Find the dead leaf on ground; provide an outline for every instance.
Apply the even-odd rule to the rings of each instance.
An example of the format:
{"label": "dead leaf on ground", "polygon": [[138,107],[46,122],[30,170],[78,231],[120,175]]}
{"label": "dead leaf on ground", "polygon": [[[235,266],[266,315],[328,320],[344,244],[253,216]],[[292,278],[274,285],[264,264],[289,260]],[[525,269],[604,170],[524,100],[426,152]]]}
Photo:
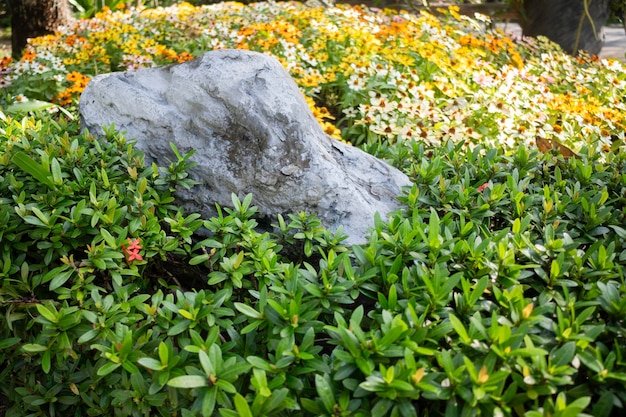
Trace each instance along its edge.
{"label": "dead leaf on ground", "polygon": [[536,139],[536,143],[538,148],[541,152],[546,153],[550,152],[555,149],[559,152],[558,153],[564,157],[564,159],[568,159],[571,157],[578,157],[578,155],[568,147],[564,145],[553,139],[548,139],[537,136]]}

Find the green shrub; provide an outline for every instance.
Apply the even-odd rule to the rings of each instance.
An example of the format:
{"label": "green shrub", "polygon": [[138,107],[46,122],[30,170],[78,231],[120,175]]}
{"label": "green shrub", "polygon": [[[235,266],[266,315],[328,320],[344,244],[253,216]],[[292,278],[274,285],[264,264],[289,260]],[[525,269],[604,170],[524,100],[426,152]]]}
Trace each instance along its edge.
{"label": "green shrub", "polygon": [[[182,213],[172,204],[175,187],[194,186],[185,175],[188,155],[179,155],[167,168],[143,167],[143,155],[112,129],[102,141],[80,132],[76,121],[43,113],[21,120],[5,117],[0,122],[1,273],[0,304],[0,391],[10,406],[6,416],[99,415],[129,416],[218,415],[225,416],[326,415],[363,416],[580,415],[608,416],[620,412],[626,399],[624,298],[626,154],[587,155],[569,159],[520,148],[514,153],[448,144],[437,148],[422,145],[378,151],[411,174],[415,184],[402,198],[403,208],[388,219],[376,219],[367,245],[342,247],[342,236],[321,228],[316,217],[303,214],[276,219],[276,233],[259,233],[251,196],[233,199],[233,208],[221,208],[216,219]],[[193,238],[200,227],[207,228],[209,238]]]}

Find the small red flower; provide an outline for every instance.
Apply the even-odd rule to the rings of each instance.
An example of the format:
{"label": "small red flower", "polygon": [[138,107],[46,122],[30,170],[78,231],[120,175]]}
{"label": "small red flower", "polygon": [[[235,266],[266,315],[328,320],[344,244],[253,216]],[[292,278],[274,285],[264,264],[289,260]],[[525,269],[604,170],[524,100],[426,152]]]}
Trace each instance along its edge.
{"label": "small red flower", "polygon": [[487,182],[483,184],[477,188],[478,193],[479,192],[483,192],[489,185],[489,183]]}
{"label": "small red flower", "polygon": [[122,244],[121,246],[127,261],[127,262],[131,262],[136,260],[139,261],[143,260],[143,257],[138,252],[143,248],[140,244],[140,239],[132,239],[128,238],[128,246]]}

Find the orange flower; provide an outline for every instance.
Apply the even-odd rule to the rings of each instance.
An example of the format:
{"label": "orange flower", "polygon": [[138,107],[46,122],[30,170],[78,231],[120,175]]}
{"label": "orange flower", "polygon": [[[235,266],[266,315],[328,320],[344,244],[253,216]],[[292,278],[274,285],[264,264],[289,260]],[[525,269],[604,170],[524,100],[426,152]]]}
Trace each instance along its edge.
{"label": "orange flower", "polygon": [[185,52],[181,52],[183,53],[178,54],[177,59],[176,57],[178,63],[181,63],[192,60],[195,58],[191,53]]}
{"label": "orange flower", "polygon": [[4,68],[8,66],[13,60],[11,57],[2,57],[4,58],[0,59],[0,68]]}
{"label": "orange flower", "polygon": [[36,56],[36,53],[32,50],[26,50],[23,54],[21,60],[27,62],[33,62]]}
{"label": "orange flower", "polygon": [[75,82],[81,78],[82,76],[83,78],[82,74],[76,71],[71,71],[73,72],[69,72],[66,76],[66,78],[68,81]]}
{"label": "orange flower", "polygon": [[138,252],[143,248],[140,244],[140,239],[132,239],[128,238],[128,246],[123,244],[121,245],[123,252],[126,257],[127,262],[131,262],[135,260],[140,261],[144,259]]}
{"label": "orange flower", "polygon": [[71,104],[72,102],[72,94],[69,90],[65,90],[60,93],[57,96],[53,101],[62,106],[66,106]]}

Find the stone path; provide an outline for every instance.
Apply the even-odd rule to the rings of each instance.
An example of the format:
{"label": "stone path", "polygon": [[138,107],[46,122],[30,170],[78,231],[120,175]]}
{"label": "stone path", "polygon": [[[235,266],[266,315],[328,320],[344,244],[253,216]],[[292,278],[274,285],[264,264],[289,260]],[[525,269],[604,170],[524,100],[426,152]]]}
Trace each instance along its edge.
{"label": "stone path", "polygon": [[606,40],[599,56],[602,58],[616,58],[626,62],[626,32],[623,26],[609,26],[604,28],[605,32]]}
{"label": "stone path", "polygon": [[[619,25],[609,26],[604,27],[605,43],[599,55],[600,58],[613,58],[626,61],[626,32],[623,26]],[[502,23],[497,25],[502,28],[505,32],[510,33],[512,38],[520,37],[522,32],[520,26],[514,23]]]}

